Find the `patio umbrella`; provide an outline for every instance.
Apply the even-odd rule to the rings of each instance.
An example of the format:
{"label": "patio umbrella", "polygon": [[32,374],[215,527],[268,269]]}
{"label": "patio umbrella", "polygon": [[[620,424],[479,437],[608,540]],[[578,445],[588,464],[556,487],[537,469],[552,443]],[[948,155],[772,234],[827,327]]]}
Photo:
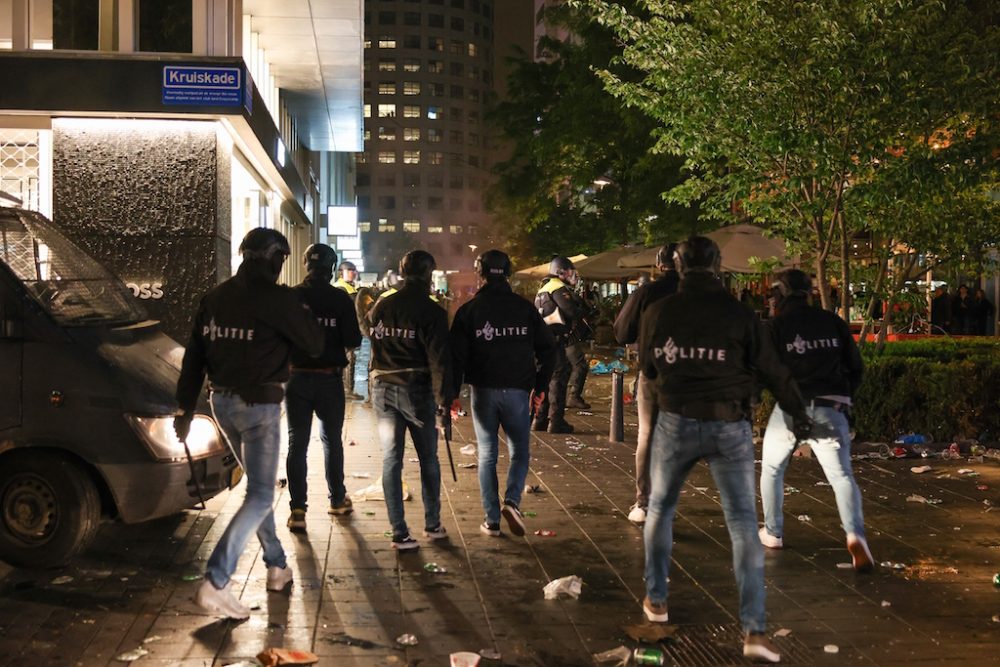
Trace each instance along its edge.
{"label": "patio umbrella", "polygon": [[[541,264],[520,270],[514,273],[514,277],[524,280],[540,280],[544,278],[548,275],[549,261]],[[581,254],[568,258],[575,264],[587,258],[585,254]]]}
{"label": "patio umbrella", "polygon": [[[749,258],[756,257],[762,260],[774,258],[782,260],[778,268],[789,268],[798,265],[798,256],[788,256],[784,243],[781,239],[764,237],[761,228],[746,224],[723,227],[706,235],[719,245],[721,252],[721,268],[723,272],[734,273],[757,273],[750,265]],[[624,256],[619,263],[622,268],[653,267],[659,247],[647,249],[635,254]]]}
{"label": "patio umbrella", "polygon": [[582,278],[589,280],[619,280],[634,277],[642,272],[642,268],[628,267],[623,267],[619,264],[620,260],[634,254],[643,248],[640,247],[620,247],[595,255],[590,256],[578,262],[574,261],[577,271]]}

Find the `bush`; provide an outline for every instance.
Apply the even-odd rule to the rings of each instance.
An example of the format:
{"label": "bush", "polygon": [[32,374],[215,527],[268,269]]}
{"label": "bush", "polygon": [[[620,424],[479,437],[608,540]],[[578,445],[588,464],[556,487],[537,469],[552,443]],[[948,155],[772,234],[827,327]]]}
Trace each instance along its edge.
{"label": "bush", "polygon": [[[876,355],[873,346],[862,348],[866,364],[864,380],[855,398],[854,421],[858,439],[869,441],[892,441],[901,433],[917,432],[930,436],[934,442],[948,442],[957,438],[975,438],[985,442],[996,442],[1000,437],[1000,344],[990,339],[931,339],[887,343],[882,354]],[[773,405],[773,398],[766,395],[757,412],[758,424],[763,427]]]}

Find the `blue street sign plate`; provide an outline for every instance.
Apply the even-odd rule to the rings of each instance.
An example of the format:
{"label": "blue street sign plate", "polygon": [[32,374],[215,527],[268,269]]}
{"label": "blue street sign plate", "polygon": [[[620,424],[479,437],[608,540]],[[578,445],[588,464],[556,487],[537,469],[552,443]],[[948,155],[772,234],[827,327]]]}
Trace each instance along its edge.
{"label": "blue street sign plate", "polygon": [[239,106],[243,102],[242,95],[244,90],[242,68],[236,67],[175,66],[163,66],[162,103],[166,105],[217,106]]}

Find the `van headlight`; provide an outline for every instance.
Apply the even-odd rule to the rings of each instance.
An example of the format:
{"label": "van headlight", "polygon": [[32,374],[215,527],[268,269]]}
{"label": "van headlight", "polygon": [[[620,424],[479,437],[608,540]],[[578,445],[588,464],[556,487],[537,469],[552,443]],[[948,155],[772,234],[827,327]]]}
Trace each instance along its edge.
{"label": "van headlight", "polygon": [[[174,416],[148,417],[126,414],[127,420],[143,442],[148,446],[155,459],[163,461],[180,461],[186,459],[184,445],[177,438],[173,427]],[[193,459],[203,458],[222,453],[226,448],[213,419],[203,415],[195,415],[187,439],[187,444]]]}

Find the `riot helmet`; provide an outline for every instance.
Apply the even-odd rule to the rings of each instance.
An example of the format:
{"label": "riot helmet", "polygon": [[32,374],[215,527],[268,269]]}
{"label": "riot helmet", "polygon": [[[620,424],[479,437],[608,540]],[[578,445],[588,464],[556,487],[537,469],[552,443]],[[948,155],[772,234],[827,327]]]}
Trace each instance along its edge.
{"label": "riot helmet", "polygon": [[434,258],[428,251],[417,249],[408,252],[402,259],[399,265],[399,271],[405,281],[410,282],[418,282],[430,284],[433,272],[436,268],[436,263]]}
{"label": "riot helmet", "polygon": [[508,254],[496,249],[491,249],[479,255],[475,261],[475,269],[477,274],[485,280],[500,280],[509,278],[512,273],[512,264]]}
{"label": "riot helmet", "polygon": [[676,270],[674,255],[678,245],[677,243],[669,243],[660,247],[656,256],[656,267],[662,272]]}
{"label": "riot helmet", "polygon": [[276,281],[279,275],[285,259],[292,252],[285,236],[276,230],[261,227],[250,230],[246,235],[238,248],[245,261],[250,260],[260,261],[264,264],[271,279]]}
{"label": "riot helmet", "polygon": [[549,275],[556,277],[574,287],[578,280],[578,275],[576,271],[575,266],[569,258],[562,256],[554,256],[550,262],[549,267]]}
{"label": "riot helmet", "polygon": [[318,272],[332,275],[334,268],[337,264],[338,257],[335,250],[326,244],[320,243],[309,245],[303,255],[303,261],[308,273]]}
{"label": "riot helmet", "polygon": [[691,272],[704,272],[718,275],[721,265],[721,252],[714,240],[704,236],[692,236],[678,244],[674,252],[674,260],[676,268],[682,275]]}
{"label": "riot helmet", "polygon": [[357,270],[356,266],[353,262],[344,260],[340,265],[339,271],[343,279],[352,284],[357,278]]}

